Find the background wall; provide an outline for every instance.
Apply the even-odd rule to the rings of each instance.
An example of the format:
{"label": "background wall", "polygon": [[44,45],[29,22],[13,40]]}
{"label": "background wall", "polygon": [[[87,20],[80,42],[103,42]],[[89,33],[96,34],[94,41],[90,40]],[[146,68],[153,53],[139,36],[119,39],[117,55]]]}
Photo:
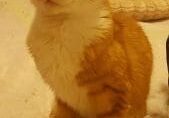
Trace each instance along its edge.
{"label": "background wall", "polygon": [[0,0],[0,118],[47,118],[49,113],[51,104],[52,94],[48,88],[43,82],[41,78],[34,65],[33,61],[31,57],[28,53],[27,48],[25,42],[26,37],[31,21],[33,14],[33,9],[28,0]]}

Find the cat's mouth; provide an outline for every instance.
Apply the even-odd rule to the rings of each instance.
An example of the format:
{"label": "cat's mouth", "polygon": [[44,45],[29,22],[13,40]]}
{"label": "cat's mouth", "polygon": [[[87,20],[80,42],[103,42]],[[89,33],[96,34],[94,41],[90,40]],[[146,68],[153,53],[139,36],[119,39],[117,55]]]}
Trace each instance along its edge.
{"label": "cat's mouth", "polygon": [[46,2],[44,3],[56,5],[62,5],[60,6],[65,5],[66,5],[73,2],[73,0],[43,0]]}
{"label": "cat's mouth", "polygon": [[54,0],[45,0],[45,3],[49,4],[53,4],[58,5],[58,3]]}
{"label": "cat's mouth", "polygon": [[59,4],[55,1],[57,0],[32,0],[32,2],[35,6],[48,5],[57,5]]}
{"label": "cat's mouth", "polygon": [[59,5],[57,1],[56,3],[56,0],[44,0],[44,3],[43,4],[49,5],[54,6],[52,5],[58,6]]}
{"label": "cat's mouth", "polygon": [[68,4],[73,2],[75,0],[32,0],[32,4],[33,3],[38,6],[39,5],[43,5],[41,4],[45,5],[49,6],[47,5],[51,6],[49,5],[54,6],[64,6]]}

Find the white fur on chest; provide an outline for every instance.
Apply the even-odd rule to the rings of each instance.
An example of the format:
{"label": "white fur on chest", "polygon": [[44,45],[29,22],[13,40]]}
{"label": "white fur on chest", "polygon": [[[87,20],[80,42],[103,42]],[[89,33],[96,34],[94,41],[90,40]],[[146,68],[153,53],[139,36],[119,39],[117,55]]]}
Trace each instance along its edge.
{"label": "white fur on chest", "polygon": [[[38,65],[39,65],[39,69],[47,82],[54,90],[57,98],[60,99],[85,116],[91,112],[90,107],[89,101],[87,95],[87,90],[77,85],[77,81],[75,77],[82,68],[80,64],[84,56],[83,54],[86,47],[90,45],[94,41],[96,40],[96,37],[102,36],[105,32],[105,31],[111,27],[112,21],[106,18],[99,18],[108,14],[108,11],[104,10],[97,12],[91,11],[97,14],[89,14],[92,12],[86,12],[83,18],[77,16],[76,19],[71,19],[71,18],[66,21],[60,26],[55,22],[54,22],[57,27],[52,27],[53,23],[46,24],[44,25],[48,27],[44,29],[39,29],[41,33],[45,32],[45,36],[38,35],[38,40],[35,36],[34,41],[36,40],[36,45],[42,49],[38,52],[39,61],[37,61]],[[96,10],[90,7],[84,9],[88,10]],[[45,40],[53,40],[53,42],[48,42]]]}
{"label": "white fur on chest", "polygon": [[80,88],[77,83],[76,75],[80,70],[81,69],[80,64],[80,59],[82,58],[83,54],[82,49],[77,49],[77,52],[73,52],[70,47],[62,47],[56,56],[58,57],[56,62],[58,63],[58,67],[55,71],[56,73],[50,78],[53,79],[55,92],[56,93],[56,97],[67,103],[76,110],[78,110],[80,109],[82,113],[86,113],[87,112],[86,110],[89,104],[88,101],[86,91],[84,88]]}
{"label": "white fur on chest", "polygon": [[[56,80],[55,79],[55,84],[56,96],[66,102],[74,108],[74,109],[79,110],[80,110],[81,114],[88,115],[86,114],[91,114],[90,105],[87,95],[87,92],[85,88],[81,88],[81,87],[77,85],[77,81],[76,77],[75,77],[82,68],[81,66],[81,62],[84,57],[84,54],[83,54],[86,47],[87,46],[91,44],[92,42],[96,40],[95,37],[100,35],[102,34],[96,34],[99,32],[93,32],[93,31],[89,29],[88,32],[86,31],[83,32],[83,28],[81,28],[82,35],[76,34],[76,36],[68,35],[68,37],[65,37],[64,42],[61,43],[63,44],[58,44],[58,47],[57,52],[58,50],[57,57],[58,57],[56,62],[59,64],[57,71],[56,69],[57,74],[55,74]],[[106,19],[104,22],[104,19],[102,19],[98,22],[100,23],[104,23],[106,24],[101,27],[107,28],[108,25],[107,24]]]}
{"label": "white fur on chest", "polygon": [[34,54],[37,65],[44,79],[50,86],[54,90],[56,97],[60,99],[69,105],[76,110],[81,114],[85,116],[91,112],[90,108],[91,109],[87,95],[87,90],[77,85],[77,81],[75,77],[82,68],[80,64],[84,56],[84,51],[87,45],[88,46],[99,37],[102,37],[105,32],[112,27],[112,19],[108,18],[111,12],[107,8],[107,6],[104,6],[103,1],[95,1],[97,2],[83,0],[81,1],[77,1],[62,8],[60,14],[58,8],[52,8],[52,13],[57,13],[59,14],[55,14],[51,17],[44,17],[40,15],[36,17],[34,22],[32,34],[30,40],[30,47],[32,47],[32,51]]}
{"label": "white fur on chest", "polygon": [[82,69],[81,64],[82,59],[84,58],[84,54],[83,54],[86,47],[87,46],[95,40],[96,32],[90,32],[90,34],[86,34],[83,36],[81,36],[77,34],[76,36],[68,35],[68,37],[64,37],[64,42],[58,44],[55,48],[55,53],[56,61],[53,62],[54,65],[57,65],[57,67],[54,71],[54,75],[53,73],[52,75],[53,71],[51,71],[50,77],[54,83],[53,85],[56,95],[56,97],[62,100],[67,103],[76,110],[80,110],[79,112],[83,115],[91,114],[90,105],[87,94],[87,90],[86,89],[79,86],[77,82],[76,76],[81,69]]}

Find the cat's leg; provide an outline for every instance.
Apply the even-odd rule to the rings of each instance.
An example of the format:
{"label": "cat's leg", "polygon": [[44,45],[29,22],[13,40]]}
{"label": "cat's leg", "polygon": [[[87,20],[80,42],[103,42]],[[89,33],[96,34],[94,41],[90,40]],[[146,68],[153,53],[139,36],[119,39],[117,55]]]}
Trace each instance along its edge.
{"label": "cat's leg", "polygon": [[[85,59],[84,59],[82,65],[83,69],[79,72],[77,76],[78,84],[81,88],[83,88],[87,89],[87,93],[91,111],[91,113],[93,113],[91,118],[132,118],[127,116],[129,116],[129,112],[131,107],[130,102],[131,95],[131,91],[130,91],[132,86],[128,80],[128,72],[126,68],[127,67],[126,58],[125,54],[121,47],[115,41],[111,49],[111,53],[113,54],[113,57],[110,57],[109,51],[106,51],[110,49],[108,49],[104,51],[101,51],[101,55],[104,52],[104,54],[100,56],[99,49],[101,48],[98,48],[97,52],[95,52],[91,49],[87,50],[86,53]],[[117,61],[114,62],[114,58],[112,58],[117,56],[118,57]]]}
{"label": "cat's leg", "polygon": [[[127,118],[128,114],[128,111],[130,107],[131,106],[127,104],[127,100],[126,102],[123,98],[119,97],[117,97],[116,94],[124,94],[119,92],[121,91],[112,90],[114,89],[105,86],[105,88],[103,90],[92,93],[91,92],[89,97],[91,102],[91,103],[93,107],[96,111],[96,118]],[[119,93],[114,93],[117,92]]]}
{"label": "cat's leg", "polygon": [[81,118],[78,114],[69,107],[63,102],[60,100],[56,100],[55,104],[53,105],[52,112],[50,114],[50,118]]}
{"label": "cat's leg", "polygon": [[100,80],[96,81],[86,82],[88,83],[83,82],[82,86],[88,89],[88,95],[89,101],[91,108],[91,113],[95,113],[90,115],[92,116],[86,116],[84,117],[91,118],[129,118],[128,116],[128,112],[130,108],[130,106],[128,103],[128,90],[126,89],[126,85],[123,85],[123,82],[119,81],[118,83],[117,81],[115,82],[111,81],[111,79],[106,77],[104,79],[104,77]]}

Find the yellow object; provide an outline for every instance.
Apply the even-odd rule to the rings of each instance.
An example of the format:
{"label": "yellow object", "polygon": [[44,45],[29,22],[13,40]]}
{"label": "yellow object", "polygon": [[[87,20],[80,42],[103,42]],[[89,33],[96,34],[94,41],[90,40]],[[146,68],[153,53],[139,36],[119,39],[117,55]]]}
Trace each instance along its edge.
{"label": "yellow object", "polygon": [[151,20],[164,19],[169,18],[169,0],[109,0],[111,3],[111,5],[113,12],[126,12],[135,17],[139,20],[144,21]]}

